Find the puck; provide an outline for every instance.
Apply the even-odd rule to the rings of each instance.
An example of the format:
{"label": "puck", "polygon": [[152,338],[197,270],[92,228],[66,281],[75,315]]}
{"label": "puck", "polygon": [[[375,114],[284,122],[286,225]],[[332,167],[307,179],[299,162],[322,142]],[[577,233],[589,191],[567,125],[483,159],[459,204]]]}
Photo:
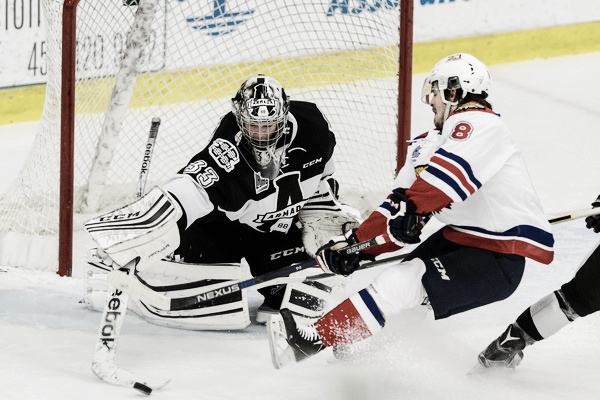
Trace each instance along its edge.
{"label": "puck", "polygon": [[133,386],[133,388],[134,388],[147,395],[150,395],[153,389],[144,384],[139,382],[135,382]]}

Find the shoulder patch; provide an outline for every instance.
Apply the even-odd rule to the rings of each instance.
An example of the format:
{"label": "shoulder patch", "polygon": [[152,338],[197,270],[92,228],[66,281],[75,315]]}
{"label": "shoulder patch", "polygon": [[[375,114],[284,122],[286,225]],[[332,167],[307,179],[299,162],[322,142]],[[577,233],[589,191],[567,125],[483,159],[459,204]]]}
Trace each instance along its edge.
{"label": "shoulder patch", "polygon": [[211,156],[219,166],[227,172],[231,172],[235,166],[240,160],[238,149],[230,142],[222,138],[218,138],[209,146],[208,151]]}

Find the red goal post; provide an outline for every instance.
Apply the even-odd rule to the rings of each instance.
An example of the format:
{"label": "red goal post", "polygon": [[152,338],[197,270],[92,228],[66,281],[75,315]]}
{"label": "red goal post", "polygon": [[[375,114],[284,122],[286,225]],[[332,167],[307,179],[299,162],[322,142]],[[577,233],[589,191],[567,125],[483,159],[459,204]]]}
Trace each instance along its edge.
{"label": "red goal post", "polygon": [[[280,2],[273,0],[251,1],[219,0],[210,2],[194,1],[141,0],[141,5],[123,6],[123,0],[43,0],[46,22],[49,70],[46,100],[38,137],[17,181],[0,200],[0,250],[17,250],[0,255],[0,264],[55,270],[61,275],[71,275],[74,261],[81,264],[82,222],[101,211],[118,207],[133,198],[144,141],[153,116],[162,118],[161,137],[156,148],[149,185],[159,183],[184,165],[207,141],[221,116],[229,110],[229,100],[244,79],[259,72],[276,77],[293,99],[315,101],[327,117],[337,138],[336,162],[343,200],[368,214],[388,192],[396,171],[403,163],[410,132],[412,61],[412,0],[380,0],[351,2],[335,0]],[[50,250],[38,260],[20,260],[16,243],[32,240],[26,249],[36,248],[38,239],[44,238],[42,249],[50,249],[48,238],[56,237],[56,251]]]}

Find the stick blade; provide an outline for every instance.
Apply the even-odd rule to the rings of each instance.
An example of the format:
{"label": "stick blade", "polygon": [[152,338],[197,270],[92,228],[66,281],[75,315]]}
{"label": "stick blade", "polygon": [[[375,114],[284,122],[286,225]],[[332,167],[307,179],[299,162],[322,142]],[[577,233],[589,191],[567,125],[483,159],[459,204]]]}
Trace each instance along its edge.
{"label": "stick blade", "polygon": [[143,377],[120,368],[116,367],[116,365],[107,365],[97,361],[92,362],[92,370],[97,377],[106,382],[118,386],[131,387],[149,396],[154,391],[161,389],[169,383],[170,379],[155,377]]}

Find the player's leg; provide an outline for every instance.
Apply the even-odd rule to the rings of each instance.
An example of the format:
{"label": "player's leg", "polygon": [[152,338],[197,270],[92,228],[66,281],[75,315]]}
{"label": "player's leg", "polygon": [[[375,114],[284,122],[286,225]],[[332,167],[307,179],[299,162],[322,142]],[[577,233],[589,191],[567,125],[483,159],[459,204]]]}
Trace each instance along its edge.
{"label": "player's leg", "polygon": [[[333,277],[309,282],[300,282],[283,285],[270,286],[257,290],[266,298],[258,309],[256,319],[257,323],[266,323],[269,317],[275,314],[283,307],[290,309],[295,315],[310,318],[317,318],[323,315],[328,300],[333,294],[334,289],[340,287],[343,283],[344,277]],[[305,250],[302,239],[302,232],[297,226],[292,226],[287,233],[262,233],[246,230],[243,235],[245,257],[250,267],[252,275],[256,276],[311,259]],[[322,270],[316,266],[297,273],[306,276],[322,274]]]}
{"label": "player's leg", "polygon": [[600,245],[598,245],[584,261],[572,280],[562,285],[561,289],[557,290],[542,298],[528,308],[496,339],[483,351],[478,356],[479,363],[485,367],[516,367],[523,358],[523,349],[527,346],[551,336],[579,317],[585,316],[600,310],[600,256]]}
{"label": "player's leg", "polygon": [[[295,326],[293,319],[283,318],[282,324],[291,347],[296,349],[296,359],[304,358],[317,348],[354,343],[372,335],[380,330],[384,326],[386,316],[424,303],[424,298],[428,298],[436,319],[443,318],[506,298],[516,290],[524,270],[524,257],[500,254],[481,249],[451,244],[441,235],[435,235],[440,247],[450,251],[432,259],[413,259],[407,262],[399,263],[388,268],[368,287],[344,301],[316,322],[314,326],[318,335],[311,335],[311,341],[300,340],[294,343],[294,338],[303,338],[302,329]],[[299,334],[292,334],[297,330]]]}
{"label": "player's leg", "polygon": [[[290,311],[284,308],[268,322],[269,337],[273,364],[276,368],[280,368],[289,360],[299,361],[320,351],[326,347],[353,344],[377,333],[384,327],[387,313],[392,313],[400,309],[411,308],[423,303],[426,296],[421,280],[425,267],[423,261],[417,259],[403,264],[397,263],[389,267],[380,274],[372,284],[346,299],[312,324],[298,323]],[[291,356],[287,350],[292,349]]]}

